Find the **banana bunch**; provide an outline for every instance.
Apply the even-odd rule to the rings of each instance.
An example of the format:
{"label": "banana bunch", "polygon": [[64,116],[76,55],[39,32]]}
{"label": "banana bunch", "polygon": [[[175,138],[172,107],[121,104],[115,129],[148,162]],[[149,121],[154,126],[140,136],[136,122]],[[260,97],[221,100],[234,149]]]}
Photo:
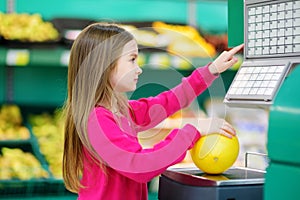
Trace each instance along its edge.
{"label": "banana bunch", "polygon": [[157,21],[152,24],[154,30],[161,34],[166,35],[171,41],[167,48],[169,52],[174,54],[183,56],[200,57],[214,57],[216,54],[216,50],[214,46],[206,41],[195,28],[190,26],[176,25],[167,24],[161,21]]}
{"label": "banana bunch", "polygon": [[17,40],[25,42],[41,42],[57,40],[60,35],[51,22],[45,22],[39,14],[32,14],[32,15],[25,13],[20,14],[14,13],[10,13],[6,14],[0,12],[0,35],[7,40]]}
{"label": "banana bunch", "polygon": [[20,109],[17,105],[11,104],[5,104],[1,106],[0,111],[0,140],[12,140],[25,139],[29,139],[30,135],[29,129],[22,125],[23,120],[22,117]]}
{"label": "banana bunch", "polygon": [[24,152],[20,149],[16,148],[15,149],[5,148],[6,147],[2,148],[2,156],[0,156],[0,179],[3,180],[16,179],[25,180],[29,180],[35,178],[48,178],[49,176],[48,172],[42,167],[40,162],[37,160],[35,156],[30,153],[26,152]]}
{"label": "banana bunch", "polygon": [[63,146],[63,142],[64,122],[61,117],[61,110],[56,110],[53,115],[48,113],[44,113],[36,115],[29,115],[29,121],[32,126],[32,130],[38,141],[41,152],[44,156],[49,165],[49,168],[55,178],[62,178],[62,164]]}

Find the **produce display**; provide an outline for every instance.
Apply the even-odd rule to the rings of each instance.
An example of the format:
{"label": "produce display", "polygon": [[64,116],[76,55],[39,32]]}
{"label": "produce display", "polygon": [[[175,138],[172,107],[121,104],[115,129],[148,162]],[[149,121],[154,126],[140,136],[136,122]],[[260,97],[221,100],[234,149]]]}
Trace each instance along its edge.
{"label": "produce display", "polygon": [[61,110],[56,110],[53,115],[48,113],[37,114],[33,114],[29,116],[29,121],[32,127],[33,134],[37,138],[39,146],[40,151],[44,156],[49,166],[49,169],[55,178],[62,178],[62,166],[63,144],[63,134],[64,122],[61,117]]}
{"label": "produce display", "polygon": [[28,152],[25,152],[18,148],[10,149],[12,148],[2,148],[2,152],[1,150],[2,155],[0,155],[0,179],[3,180],[13,179],[28,180],[35,178],[48,178],[49,176],[48,172],[43,168],[41,164],[35,156]]}
{"label": "produce display", "polygon": [[167,48],[168,51],[177,55],[179,54],[184,56],[205,57],[213,57],[217,54],[214,46],[206,41],[194,27],[186,25],[173,25],[158,21],[157,22],[153,22],[153,26],[154,30],[155,30],[161,34],[166,35],[171,41]]}
{"label": "produce display", "polygon": [[30,138],[30,133],[28,129],[28,128],[23,125],[22,124],[23,120],[19,106],[6,104],[1,106],[0,111],[0,141],[9,140],[25,140]]}
{"label": "produce display", "polygon": [[154,31],[151,27],[147,27],[139,28],[133,25],[127,24],[123,24],[122,27],[133,34],[138,44],[146,47],[165,47],[169,43],[168,39]]}
{"label": "produce display", "polygon": [[[12,140],[27,141],[22,143],[20,143],[38,149],[44,157],[48,165],[48,168],[53,176],[54,177],[60,179],[62,178],[62,164],[63,142],[63,122],[61,119],[61,111],[57,109],[53,115],[48,113],[36,114],[28,114],[28,120],[32,128],[33,136],[35,138],[30,138],[30,132],[28,128],[22,125],[23,121],[20,107],[14,104],[2,104],[0,111],[0,138],[2,150],[0,154],[0,179],[15,179],[26,180],[34,178],[48,178],[49,176],[47,170],[43,169],[39,160],[35,156],[33,152],[25,152],[20,148],[7,148],[12,144],[7,142]],[[36,148],[34,143],[37,139],[38,144]]]}
{"label": "produce display", "polygon": [[134,35],[137,40],[138,44],[146,47],[153,47],[159,49],[164,49],[168,52],[172,54],[183,56],[196,57],[213,57],[217,54],[215,46],[207,41],[204,37],[200,35],[199,31],[195,28],[191,26],[187,25],[178,25],[170,24],[159,21],[153,22],[151,27],[144,27],[140,28],[132,25],[122,25],[125,29],[129,31]]}
{"label": "produce display", "polygon": [[10,13],[6,14],[0,12],[0,36],[7,40],[18,40],[24,42],[40,42],[53,41],[59,39],[59,32],[55,28],[51,22],[47,22],[42,19],[41,15],[37,14],[30,14],[24,13],[20,14],[16,13]]}

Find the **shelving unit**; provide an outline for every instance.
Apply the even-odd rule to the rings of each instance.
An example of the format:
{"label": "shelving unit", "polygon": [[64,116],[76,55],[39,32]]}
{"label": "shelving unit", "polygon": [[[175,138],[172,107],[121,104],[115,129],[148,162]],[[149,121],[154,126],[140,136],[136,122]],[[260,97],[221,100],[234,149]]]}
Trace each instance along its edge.
{"label": "shelving unit", "polygon": [[[0,88],[2,102],[13,102],[19,104],[31,105],[30,104],[38,105],[61,106],[66,98],[66,89],[67,67],[69,55],[69,49],[58,47],[57,48],[47,49],[18,49],[0,48],[0,54],[2,58],[7,58],[1,60],[0,66],[2,65],[0,76],[6,77],[3,82],[3,87]],[[187,61],[186,62],[190,65],[185,68],[180,67],[180,63],[176,67],[172,59],[179,59],[166,53],[151,53],[147,52],[142,54],[143,60],[142,67],[144,71],[139,85],[142,86],[152,81],[155,76],[155,82],[169,88],[175,86],[180,81],[182,76],[186,76],[196,67],[204,66],[213,60],[209,58],[192,58]],[[156,54],[165,54],[168,58],[168,63],[173,66],[158,68],[154,67],[156,61],[153,62],[152,56]],[[142,94],[142,96],[154,95],[148,90],[146,94]],[[174,78],[171,77],[166,80],[164,77],[170,75],[170,72]],[[222,78],[227,80],[227,75],[222,76]],[[232,71],[227,74],[232,74],[234,75],[235,71]]]}
{"label": "shelving unit", "polygon": [[[14,103],[22,107],[24,113],[35,112],[35,113],[53,109],[62,106],[66,97],[67,89],[67,69],[70,49],[60,45],[55,45],[47,47],[37,47],[15,46],[13,47],[2,45],[0,39],[0,103]],[[202,27],[202,31],[214,33],[226,32],[226,20],[223,20],[227,10],[226,1],[215,1],[212,3],[208,1],[193,1],[194,9],[194,16],[188,16],[190,1],[182,0],[171,1],[169,0],[159,1],[135,0],[130,2],[121,0],[114,2],[94,0],[90,1],[88,5],[84,0],[74,1],[69,0],[63,1],[56,0],[42,3],[36,0],[30,0],[25,2],[14,0],[14,11],[21,13],[40,13],[46,21],[57,17],[78,17],[94,19],[98,21],[114,21],[123,20],[130,21],[137,20],[136,16],[139,16],[138,20],[145,21],[162,20],[162,21],[186,24],[198,25]],[[168,59],[169,67],[155,67],[155,62],[153,65],[153,56],[160,52],[142,52],[143,62],[142,60],[143,73],[139,83],[137,91],[128,95],[133,99],[157,94],[176,85],[180,81],[182,77],[190,74],[193,68],[205,65],[213,59],[207,58],[194,58],[188,59],[189,64],[182,67],[177,58],[167,55]],[[26,198],[35,199],[40,199],[40,196],[30,197],[32,192],[44,193],[43,199],[77,199],[74,195],[68,193],[63,189],[63,184],[62,180],[49,179],[44,181],[36,180],[25,182],[19,181],[9,182],[9,183],[19,185],[22,190],[18,193],[23,193],[20,198],[15,196],[10,198],[8,193],[7,199],[22,199]],[[229,85],[236,71],[229,71],[221,75],[226,89]],[[24,142],[29,146],[37,148],[37,143],[32,137],[29,141],[10,141],[13,146],[23,146]],[[206,98],[210,96],[209,92],[207,91],[198,98],[199,104],[203,104]],[[7,12],[11,9],[4,2],[0,2],[0,12]],[[8,183],[0,180],[0,185]],[[58,195],[52,197],[53,192]],[[148,194],[150,199],[152,194]],[[191,17],[195,18],[192,22]],[[121,13],[119,8],[122,8]]]}

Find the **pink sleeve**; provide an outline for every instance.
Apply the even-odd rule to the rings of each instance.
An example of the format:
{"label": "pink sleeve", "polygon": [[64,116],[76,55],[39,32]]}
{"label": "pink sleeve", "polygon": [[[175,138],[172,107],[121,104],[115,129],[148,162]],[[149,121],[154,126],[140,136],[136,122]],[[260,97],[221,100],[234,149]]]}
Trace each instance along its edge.
{"label": "pink sleeve", "polygon": [[123,132],[115,121],[111,112],[103,108],[99,108],[93,111],[90,116],[88,126],[88,135],[92,146],[101,158],[112,168],[116,170],[120,173],[138,182],[147,182],[161,173],[170,166],[181,161],[185,156],[187,150],[191,148],[200,137],[200,133],[191,125],[187,125],[180,129],[174,129],[167,138],[153,147],[148,149],[143,149],[136,137],[134,137],[130,134]]}
{"label": "pink sleeve", "polygon": [[207,64],[207,66],[202,67],[195,70],[193,72],[190,76],[183,78],[181,83],[175,87],[170,90],[163,92],[158,95],[154,97],[142,98],[138,100],[131,100],[130,105],[132,109],[132,117],[137,126],[137,131],[141,131],[146,130],[155,126],[172,114],[181,109],[188,106],[193,100],[212,84],[212,82],[219,76],[215,76],[210,73]]}

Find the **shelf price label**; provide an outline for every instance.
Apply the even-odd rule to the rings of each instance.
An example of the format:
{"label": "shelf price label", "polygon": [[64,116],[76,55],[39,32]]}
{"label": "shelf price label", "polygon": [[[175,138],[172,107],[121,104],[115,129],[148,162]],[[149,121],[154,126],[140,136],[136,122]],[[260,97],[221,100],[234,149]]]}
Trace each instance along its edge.
{"label": "shelf price label", "polygon": [[70,52],[71,51],[67,50],[65,51],[61,54],[60,63],[60,64],[64,66],[68,66],[69,62],[70,54]]}
{"label": "shelf price label", "polygon": [[30,52],[28,50],[24,49],[11,49],[7,51],[6,62],[7,65],[10,66],[24,66],[28,65],[30,58]]}

